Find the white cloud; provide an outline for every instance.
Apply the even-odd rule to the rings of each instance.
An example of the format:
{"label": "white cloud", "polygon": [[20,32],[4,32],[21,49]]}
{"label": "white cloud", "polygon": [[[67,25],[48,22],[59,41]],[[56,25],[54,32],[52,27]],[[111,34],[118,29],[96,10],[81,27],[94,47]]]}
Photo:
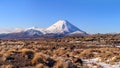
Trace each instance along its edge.
{"label": "white cloud", "polygon": [[24,31],[24,28],[20,28],[10,29],[2,28],[4,29],[0,29],[0,33],[8,33],[15,32],[19,32]]}

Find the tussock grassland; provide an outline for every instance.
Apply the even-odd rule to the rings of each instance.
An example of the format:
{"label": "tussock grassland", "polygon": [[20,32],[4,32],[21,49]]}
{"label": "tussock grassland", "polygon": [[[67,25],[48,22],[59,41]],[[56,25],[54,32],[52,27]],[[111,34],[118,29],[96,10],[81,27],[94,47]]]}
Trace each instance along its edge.
{"label": "tussock grassland", "polygon": [[[119,45],[119,40],[116,36],[102,35],[92,35],[94,36],[82,37],[69,37],[54,39],[42,39],[24,40],[0,40],[0,68],[83,68],[89,68],[89,66],[85,60],[89,60],[94,58],[98,58],[100,59],[96,62],[105,62],[103,63],[114,65],[116,61],[117,62],[120,62],[120,48],[115,47],[118,45]],[[95,63],[91,63],[92,66],[96,66],[96,68],[103,68],[102,66]],[[109,40],[109,44],[108,42]]]}

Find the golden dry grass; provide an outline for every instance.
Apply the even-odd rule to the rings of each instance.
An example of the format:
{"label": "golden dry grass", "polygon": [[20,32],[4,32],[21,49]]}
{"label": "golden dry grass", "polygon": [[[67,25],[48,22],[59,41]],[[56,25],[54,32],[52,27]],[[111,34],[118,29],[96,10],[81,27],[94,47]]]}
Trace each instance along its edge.
{"label": "golden dry grass", "polygon": [[[55,39],[35,40],[17,40],[13,41],[9,40],[1,40],[1,42],[5,42],[5,44],[0,44],[0,59],[4,59],[2,60],[0,60],[0,68],[5,67],[15,66],[15,67],[19,66],[19,67],[36,68],[50,68],[49,64],[51,63],[53,64],[52,68],[69,68],[67,67],[71,66],[66,63],[69,59],[72,65],[73,63],[73,66],[77,66],[80,65],[74,62],[73,62],[76,58],[83,59],[83,60],[86,59],[98,58],[99,56],[100,60],[97,62],[105,62],[109,64],[114,64],[116,62],[120,62],[120,48],[118,48],[110,46],[99,46],[101,44],[100,42],[98,46],[98,40],[100,36],[95,36],[91,37],[86,37],[80,38],[74,37],[76,38],[71,37]],[[15,58],[11,61],[12,60],[7,60],[6,62],[6,58],[10,58],[9,57]],[[85,68],[89,68],[88,67],[87,65],[83,63],[83,67]],[[76,39],[78,41],[80,41],[80,43],[75,43]],[[102,68],[101,66],[97,65],[96,65],[98,68]],[[73,43],[68,43],[71,41],[73,41]],[[107,40],[108,41],[107,37],[104,38]],[[103,36],[102,38],[104,39]],[[95,41],[93,40],[96,39]],[[111,41],[113,42],[112,39]],[[71,48],[74,47],[76,48]],[[110,38],[112,38],[111,36]],[[96,41],[97,43],[95,43]],[[108,61],[109,59],[109,63]],[[96,64],[92,64],[94,65]],[[53,63],[54,62],[56,63]]]}
{"label": "golden dry grass", "polygon": [[40,53],[36,53],[32,60],[31,61],[33,65],[39,64],[40,63],[44,64],[46,60],[48,57],[47,55]]}

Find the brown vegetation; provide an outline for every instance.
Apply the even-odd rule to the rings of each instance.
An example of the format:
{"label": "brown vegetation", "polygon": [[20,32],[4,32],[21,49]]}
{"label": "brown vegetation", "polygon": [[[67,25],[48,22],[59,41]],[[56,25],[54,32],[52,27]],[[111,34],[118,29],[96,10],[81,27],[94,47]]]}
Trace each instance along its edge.
{"label": "brown vegetation", "polygon": [[[100,58],[101,59],[97,62],[104,62],[110,64],[114,64],[114,62],[120,62],[120,48],[115,47],[118,46],[119,46],[120,42],[119,42],[120,40],[119,35],[99,35],[99,34],[97,35],[88,36],[82,37],[69,37],[54,39],[45,39],[21,40],[0,40],[0,68],[79,68],[83,67],[84,68],[88,68],[87,64],[85,64],[84,59]],[[92,64],[94,67],[94,65],[98,67],[96,68],[102,68],[102,66],[96,64]]]}

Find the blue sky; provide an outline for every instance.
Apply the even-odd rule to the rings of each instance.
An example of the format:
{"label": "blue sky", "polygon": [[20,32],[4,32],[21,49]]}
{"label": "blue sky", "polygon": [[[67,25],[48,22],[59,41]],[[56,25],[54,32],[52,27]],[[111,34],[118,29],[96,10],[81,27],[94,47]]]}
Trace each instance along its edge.
{"label": "blue sky", "polygon": [[14,28],[26,28],[34,26],[38,27],[42,27],[45,28],[53,24],[57,21],[63,19],[67,20],[78,27],[82,30],[83,30],[89,33],[104,33],[115,32],[120,33],[120,1],[118,0],[0,0],[0,29],[5,29],[5,28],[9,29]]}

